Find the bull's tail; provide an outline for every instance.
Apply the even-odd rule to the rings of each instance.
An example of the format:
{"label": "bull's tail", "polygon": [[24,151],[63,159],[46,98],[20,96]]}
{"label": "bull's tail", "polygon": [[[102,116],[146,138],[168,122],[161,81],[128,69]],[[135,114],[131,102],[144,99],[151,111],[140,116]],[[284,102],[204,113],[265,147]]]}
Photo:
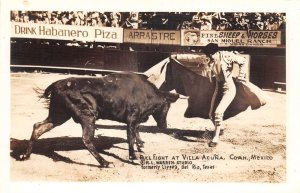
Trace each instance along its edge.
{"label": "bull's tail", "polygon": [[38,98],[39,98],[39,101],[41,98],[45,98],[43,97],[44,95],[44,89],[42,89],[39,87],[34,87],[33,89],[35,93],[36,93]]}
{"label": "bull's tail", "polygon": [[49,99],[50,96],[53,88],[54,83],[52,83],[52,84],[48,86],[45,90],[40,88],[41,87],[37,87],[33,88],[33,89],[37,95],[39,99],[45,98],[43,99]]}
{"label": "bull's tail", "polygon": [[53,83],[46,88],[45,90],[38,87],[33,88],[33,89],[37,95],[37,97],[40,99],[38,100],[42,99],[46,99],[42,102],[45,104],[45,108],[49,108],[50,98],[53,88],[53,87],[56,82]]}
{"label": "bull's tail", "polygon": [[57,83],[55,82],[53,83],[46,88],[42,96],[42,98],[49,99],[53,89],[53,86]]}

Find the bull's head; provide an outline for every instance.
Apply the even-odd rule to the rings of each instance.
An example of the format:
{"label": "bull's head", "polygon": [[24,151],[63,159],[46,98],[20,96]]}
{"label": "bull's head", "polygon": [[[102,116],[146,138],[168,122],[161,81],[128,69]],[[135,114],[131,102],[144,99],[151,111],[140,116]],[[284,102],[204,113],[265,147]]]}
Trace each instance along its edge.
{"label": "bull's head", "polygon": [[176,102],[179,97],[179,94],[175,93],[166,92],[162,91],[160,91],[162,94],[164,98],[163,103],[159,109],[155,112],[154,111],[153,116],[156,122],[157,122],[157,126],[161,129],[166,129],[167,127],[167,116],[170,106],[170,104]]}

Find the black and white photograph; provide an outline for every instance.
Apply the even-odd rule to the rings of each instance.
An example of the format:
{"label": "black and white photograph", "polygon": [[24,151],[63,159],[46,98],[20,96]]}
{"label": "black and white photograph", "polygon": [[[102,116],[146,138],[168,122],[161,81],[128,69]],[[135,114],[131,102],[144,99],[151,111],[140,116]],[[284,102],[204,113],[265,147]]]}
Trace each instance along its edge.
{"label": "black and white photograph", "polygon": [[63,191],[100,191],[103,186],[107,192],[121,191],[166,192],[198,191],[215,192],[299,192],[300,188],[296,181],[299,176],[298,155],[299,142],[295,136],[299,135],[297,120],[297,107],[298,80],[294,76],[298,70],[298,61],[294,59],[299,50],[297,27],[289,28],[299,22],[297,1],[284,1],[265,7],[266,3],[254,1],[253,8],[238,6],[231,9],[226,3],[189,1],[185,3],[177,1],[171,3],[147,2],[139,1],[139,5],[122,2],[113,7],[113,2],[101,1],[91,3],[75,0],[72,6],[48,1],[44,4],[31,0],[17,0],[12,3],[1,2],[1,46],[3,78],[1,85],[1,104],[7,117],[2,116],[4,133],[1,137],[1,164],[4,172],[1,176],[4,185],[0,192],[46,192],[54,188]]}

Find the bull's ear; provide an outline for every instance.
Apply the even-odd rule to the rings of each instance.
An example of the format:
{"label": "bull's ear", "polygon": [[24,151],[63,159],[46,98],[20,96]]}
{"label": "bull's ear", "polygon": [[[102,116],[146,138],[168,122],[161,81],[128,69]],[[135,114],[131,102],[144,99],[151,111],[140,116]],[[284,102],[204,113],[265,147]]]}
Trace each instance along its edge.
{"label": "bull's ear", "polygon": [[179,97],[179,94],[175,93],[165,92],[161,92],[168,102],[172,102],[173,103],[177,101]]}

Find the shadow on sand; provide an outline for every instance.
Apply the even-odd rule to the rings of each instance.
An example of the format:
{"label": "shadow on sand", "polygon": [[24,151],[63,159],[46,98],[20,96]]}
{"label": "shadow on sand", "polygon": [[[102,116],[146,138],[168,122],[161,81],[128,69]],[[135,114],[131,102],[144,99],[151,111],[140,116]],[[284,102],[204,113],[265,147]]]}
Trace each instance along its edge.
{"label": "shadow on sand", "polygon": [[[168,128],[163,130],[155,126],[145,126],[141,125],[138,130],[143,133],[150,133],[155,134],[159,133],[168,135],[175,138],[176,139],[189,142],[207,142],[207,140],[211,140],[213,135],[213,132],[206,129],[204,130],[182,130],[174,128]],[[126,130],[126,126],[114,125],[104,125],[96,124],[96,129],[107,129],[122,130]]]}
{"label": "shadow on sand", "polygon": [[[56,152],[57,151],[87,150],[82,141],[82,138],[78,137],[71,137],[63,136],[65,137],[60,137],[40,139],[35,143],[33,149],[32,153],[46,156],[56,161],[63,161],[63,162],[81,165],[86,165],[96,167],[100,165],[86,164],[74,161],[67,157],[63,156]],[[155,126],[140,126],[140,132],[157,134],[155,133],[162,133],[173,137],[177,139],[189,142],[207,142],[207,140],[211,139],[212,133],[207,130],[203,131],[197,130],[183,130],[171,128],[166,129],[162,130]],[[136,165],[138,164],[131,162],[120,157],[112,153],[105,151],[111,148],[121,148],[114,145],[121,143],[127,143],[127,140],[123,138],[102,136],[99,135],[95,137],[93,142],[98,152],[105,155],[113,157],[125,163]],[[11,157],[15,158],[16,160],[20,160],[20,156],[24,153],[28,145],[29,140],[20,140],[12,138],[11,137],[10,142]],[[126,130],[126,126],[114,125],[101,125],[97,124],[95,129],[107,129],[122,130]],[[193,139],[188,138],[192,137]]]}

